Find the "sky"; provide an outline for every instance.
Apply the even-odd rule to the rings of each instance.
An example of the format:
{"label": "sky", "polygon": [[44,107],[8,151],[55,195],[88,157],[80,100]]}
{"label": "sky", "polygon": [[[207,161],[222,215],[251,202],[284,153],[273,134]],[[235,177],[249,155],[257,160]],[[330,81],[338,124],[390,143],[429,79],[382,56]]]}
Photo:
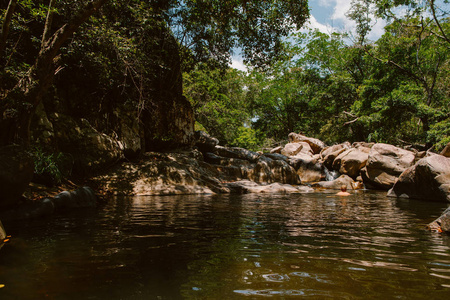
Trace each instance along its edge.
{"label": "sky", "polygon": [[[310,12],[311,16],[310,17],[308,26],[312,28],[316,28],[325,33],[340,32],[354,32],[356,25],[354,21],[348,19],[345,15],[351,6],[351,0],[309,0]],[[371,40],[377,40],[382,35],[385,24],[383,20],[377,20],[373,22],[372,30],[368,37]],[[237,55],[233,57],[231,67],[241,70],[247,70],[242,61],[242,58]]]}

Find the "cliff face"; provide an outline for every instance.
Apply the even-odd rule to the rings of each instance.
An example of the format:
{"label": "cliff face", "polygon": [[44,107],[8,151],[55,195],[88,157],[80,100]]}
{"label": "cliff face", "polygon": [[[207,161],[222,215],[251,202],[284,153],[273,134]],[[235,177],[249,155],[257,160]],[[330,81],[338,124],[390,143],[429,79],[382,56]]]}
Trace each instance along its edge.
{"label": "cliff face", "polygon": [[134,62],[139,68],[131,66],[124,58],[110,53],[104,49],[102,53],[92,51],[88,54],[72,56],[68,55],[62,57],[62,65],[66,66],[55,78],[53,87],[46,97],[33,122],[33,138],[38,145],[51,151],[59,151],[70,154],[74,159],[75,170],[84,173],[110,165],[125,156],[131,160],[146,151],[158,151],[190,146],[193,140],[194,118],[192,107],[182,93],[182,78],[178,44],[167,29],[159,27],[146,34],[146,46],[139,50],[143,62]]}

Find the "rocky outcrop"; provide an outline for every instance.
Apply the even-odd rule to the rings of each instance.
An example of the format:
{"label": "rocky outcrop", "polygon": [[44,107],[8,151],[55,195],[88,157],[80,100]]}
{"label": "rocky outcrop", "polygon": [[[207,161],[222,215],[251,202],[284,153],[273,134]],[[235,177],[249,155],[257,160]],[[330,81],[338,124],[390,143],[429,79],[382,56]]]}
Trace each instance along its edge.
{"label": "rocky outcrop", "polygon": [[0,208],[9,207],[15,205],[19,201],[21,196],[32,179],[34,171],[34,164],[32,156],[18,146],[12,145],[10,146],[0,147]]}
{"label": "rocky outcrop", "polygon": [[78,122],[70,116],[54,113],[50,116],[56,133],[56,140],[62,152],[69,153],[74,157],[74,171],[83,174],[108,167],[120,160],[123,156],[123,145],[115,139],[103,133],[99,132],[85,119],[82,119]]}
{"label": "rocky outcrop", "polygon": [[393,187],[395,181],[401,174],[405,170],[413,165],[416,157],[414,152],[402,149],[391,145],[379,143],[374,145],[370,150],[366,166],[361,173],[364,183],[368,186],[387,190]]}
{"label": "rocky outcrop", "polygon": [[411,198],[423,199],[433,201],[445,201],[450,202],[450,159],[441,155],[431,155],[420,160],[413,166],[405,170],[399,177],[392,188],[388,191],[388,196],[394,197]]}

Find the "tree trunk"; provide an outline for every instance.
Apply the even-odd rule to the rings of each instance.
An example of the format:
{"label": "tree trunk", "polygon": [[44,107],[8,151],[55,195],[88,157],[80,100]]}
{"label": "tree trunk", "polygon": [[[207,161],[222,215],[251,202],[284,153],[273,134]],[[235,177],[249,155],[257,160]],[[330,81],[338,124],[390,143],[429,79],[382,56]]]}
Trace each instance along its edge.
{"label": "tree trunk", "polygon": [[[109,0],[97,0],[90,3],[76,14],[71,20],[60,28],[47,40],[43,40],[48,34],[49,27],[51,23],[51,11],[49,14],[44,32],[41,50],[34,64],[30,69],[25,77],[20,80],[13,90],[8,93],[1,101],[0,108],[0,113],[3,117],[0,123],[0,145],[6,145],[14,143],[18,143],[27,146],[30,142],[30,123],[36,109],[52,82],[55,70],[54,60],[64,42],[94,13]],[[3,132],[6,130],[10,130],[10,132]],[[50,4],[55,2],[51,0]],[[49,10],[53,8],[49,7]]]}
{"label": "tree trunk", "polygon": [[15,9],[17,2],[17,0],[10,0],[7,10],[5,14],[4,20],[2,25],[2,29],[0,39],[0,62],[1,66],[4,66],[3,59],[3,54],[6,47],[6,42],[9,31],[10,25]]}

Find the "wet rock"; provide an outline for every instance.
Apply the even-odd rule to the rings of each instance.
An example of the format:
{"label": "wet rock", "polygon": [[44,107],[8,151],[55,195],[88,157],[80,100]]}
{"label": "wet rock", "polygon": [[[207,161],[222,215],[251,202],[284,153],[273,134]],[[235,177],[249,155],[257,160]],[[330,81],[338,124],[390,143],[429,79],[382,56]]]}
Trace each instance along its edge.
{"label": "wet rock", "polygon": [[369,153],[367,164],[361,173],[364,183],[373,187],[386,190],[392,188],[396,179],[409,167],[413,165],[415,161],[415,153],[411,151],[406,150],[387,144],[378,143],[372,147]]}
{"label": "wet rock", "polygon": [[34,162],[30,154],[18,146],[15,145],[0,147],[0,209],[3,208],[10,207],[18,203],[21,196],[32,179],[34,171]]}
{"label": "wet rock", "polygon": [[288,136],[290,142],[293,143],[305,142],[309,144],[312,149],[314,154],[318,154],[320,153],[322,149],[326,147],[325,143],[324,143],[318,139],[308,137],[300,134],[294,133],[290,133]]}
{"label": "wet rock", "polygon": [[362,147],[357,148],[352,148],[345,151],[338,155],[334,161],[332,168],[337,171],[341,174],[345,174],[355,179],[360,174],[360,170],[366,165],[368,158],[368,154],[371,148]]}
{"label": "wet rock", "polygon": [[450,207],[445,210],[441,216],[429,224],[427,226],[428,229],[433,231],[440,232],[450,232]]}
{"label": "wet rock", "polygon": [[64,191],[60,193],[53,198],[53,202],[56,209],[63,209],[80,208],[95,207],[97,202],[97,198],[94,191],[89,187],[85,186],[78,189],[74,191]]}
{"label": "wet rock", "polygon": [[245,194],[250,193],[258,193],[281,194],[304,193],[315,191],[311,188],[306,186],[295,186],[287,184],[274,183],[270,184],[259,184],[252,181],[243,180],[235,182],[232,183],[228,183],[227,186],[230,190],[231,193]]}
{"label": "wet rock", "polygon": [[413,166],[405,170],[399,177],[392,188],[388,191],[388,196],[394,197],[413,198],[435,201],[445,201],[450,202],[450,159],[441,155],[431,155],[420,160]]}
{"label": "wet rock", "polygon": [[355,184],[354,180],[350,177],[347,175],[342,175],[336,179],[332,181],[323,181],[315,183],[314,183],[310,186],[317,188],[322,188],[340,190],[341,186],[345,185],[349,190],[354,188]]}

